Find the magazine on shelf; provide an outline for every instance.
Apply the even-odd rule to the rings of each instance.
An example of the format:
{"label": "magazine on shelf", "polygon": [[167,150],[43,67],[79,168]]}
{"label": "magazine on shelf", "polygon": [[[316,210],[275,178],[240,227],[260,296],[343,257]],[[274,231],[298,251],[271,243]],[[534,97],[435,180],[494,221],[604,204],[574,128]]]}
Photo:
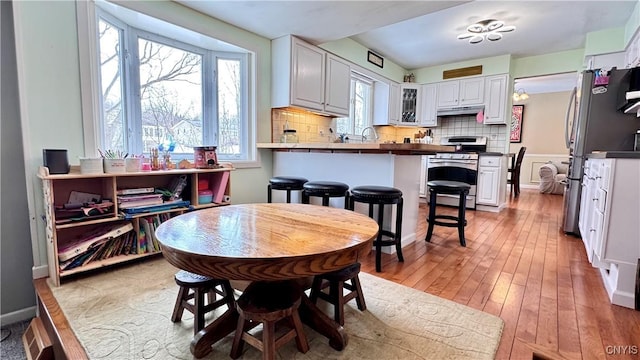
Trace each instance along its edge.
{"label": "magazine on shelf", "polygon": [[121,224],[117,224],[109,226],[101,226],[79,238],[67,242],[61,245],[58,249],[58,258],[61,263],[83,253],[99,244],[106,241],[111,238],[114,238],[133,230],[133,225],[129,222]]}

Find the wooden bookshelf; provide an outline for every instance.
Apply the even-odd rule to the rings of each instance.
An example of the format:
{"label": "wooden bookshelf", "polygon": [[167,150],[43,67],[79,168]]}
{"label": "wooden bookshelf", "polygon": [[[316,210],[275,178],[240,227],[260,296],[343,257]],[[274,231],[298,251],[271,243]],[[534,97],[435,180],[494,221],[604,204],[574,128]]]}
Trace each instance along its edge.
{"label": "wooden bookshelf", "polygon": [[[38,177],[42,180],[46,223],[47,254],[50,282],[56,286],[61,286],[61,280],[70,276],[148,257],[161,254],[161,251],[140,253],[121,254],[100,259],[92,260],[80,266],[63,270],[58,259],[58,248],[76,237],[97,228],[119,222],[132,222],[135,241],[138,241],[143,218],[165,214],[170,217],[179,215],[185,212],[206,208],[229,205],[230,201],[200,204],[198,197],[198,184],[206,183],[211,191],[218,194],[222,191],[227,199],[230,194],[230,183],[219,180],[230,178],[223,173],[235,170],[231,165],[215,169],[178,169],[162,171],[140,172],[130,172],[118,174],[81,174],[79,168],[72,166],[70,174],[50,174],[47,167],[40,167]],[[118,208],[117,197],[117,189],[150,187],[167,189],[175,178],[183,175],[187,176],[187,183],[178,200],[188,201],[189,205],[168,209],[139,213],[124,213]],[[79,217],[64,223],[56,223],[56,209],[68,202],[73,191],[98,195],[102,200],[109,199],[114,203],[105,213],[95,217]]]}

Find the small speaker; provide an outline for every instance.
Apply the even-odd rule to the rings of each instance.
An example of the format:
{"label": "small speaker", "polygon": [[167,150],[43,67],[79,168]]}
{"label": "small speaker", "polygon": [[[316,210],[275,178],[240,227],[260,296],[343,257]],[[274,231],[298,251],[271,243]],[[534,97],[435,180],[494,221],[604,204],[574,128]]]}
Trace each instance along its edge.
{"label": "small speaker", "polygon": [[43,149],[43,163],[45,167],[48,167],[50,174],[65,174],[69,173],[70,169],[68,159],[67,150],[57,149]]}

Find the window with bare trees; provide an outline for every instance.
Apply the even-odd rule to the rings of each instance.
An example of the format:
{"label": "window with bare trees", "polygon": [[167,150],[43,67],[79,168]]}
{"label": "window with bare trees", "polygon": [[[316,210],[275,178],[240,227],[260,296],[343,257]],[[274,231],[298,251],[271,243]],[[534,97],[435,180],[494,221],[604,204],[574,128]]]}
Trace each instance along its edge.
{"label": "window with bare trees", "polygon": [[103,11],[97,11],[97,36],[100,108],[99,119],[100,147],[132,154],[148,154],[152,148],[174,144],[173,158],[193,157],[193,147],[216,145],[219,159],[230,160],[248,160],[248,136],[247,91],[248,53],[232,52],[198,46],[163,35],[140,29]]}

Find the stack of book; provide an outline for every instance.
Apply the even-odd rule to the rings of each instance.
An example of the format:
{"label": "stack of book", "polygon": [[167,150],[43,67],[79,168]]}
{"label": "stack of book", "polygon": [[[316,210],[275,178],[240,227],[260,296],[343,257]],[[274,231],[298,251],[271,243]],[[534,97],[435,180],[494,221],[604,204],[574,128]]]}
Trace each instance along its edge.
{"label": "stack of book", "polygon": [[155,189],[151,187],[144,187],[146,188],[123,189],[117,190],[117,198],[119,209],[129,209],[153,205],[158,205],[163,203],[162,194],[158,194],[154,193]]}
{"label": "stack of book", "polygon": [[84,265],[91,261],[124,254],[125,245],[132,246],[135,242],[135,235],[133,225],[129,222],[99,227],[59,246],[58,253],[58,259],[61,270],[69,270],[76,267]]}

